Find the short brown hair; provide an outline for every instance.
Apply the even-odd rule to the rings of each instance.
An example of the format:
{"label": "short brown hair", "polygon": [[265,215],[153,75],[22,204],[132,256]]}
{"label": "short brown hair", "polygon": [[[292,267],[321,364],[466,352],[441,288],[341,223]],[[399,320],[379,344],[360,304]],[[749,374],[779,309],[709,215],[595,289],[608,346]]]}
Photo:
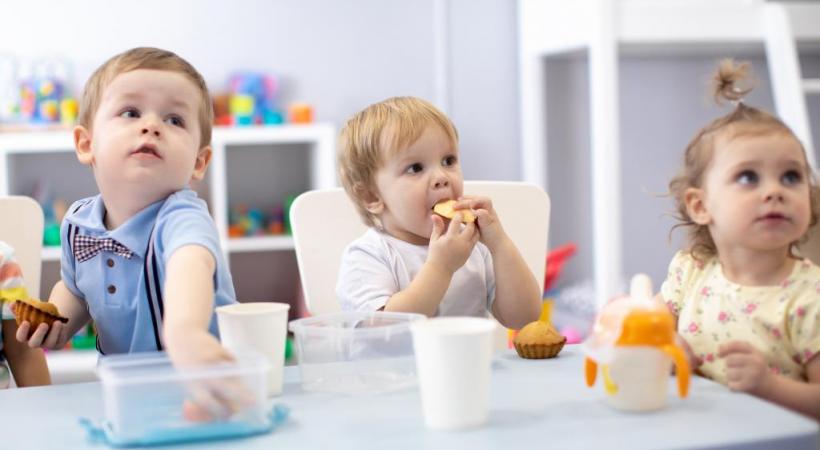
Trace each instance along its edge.
{"label": "short brown hair", "polygon": [[[717,104],[727,101],[738,103],[732,112],[714,120],[699,131],[685,149],[683,169],[669,182],[669,193],[674,199],[676,208],[674,215],[678,222],[673,228],[684,227],[689,231],[689,251],[694,258],[701,261],[716,254],[716,247],[707,226],[698,224],[692,220],[688,213],[685,201],[686,189],[702,187],[707,169],[712,159],[718,139],[732,138],[744,135],[757,135],[773,133],[781,133],[791,137],[801,145],[804,163],[809,185],[810,207],[810,228],[818,221],[818,202],[820,192],[806,158],[805,149],[789,127],[776,117],[760,109],[746,105],[741,99],[752,89],[748,80],[750,67],[748,63],[737,63],[729,58],[720,62],[718,69],[713,78],[712,93]],[[799,241],[792,243],[792,247],[798,245]]]}
{"label": "short brown hair", "polygon": [[430,103],[422,99],[414,97],[393,97],[371,105],[356,114],[346,122],[340,133],[338,160],[339,174],[343,187],[356,206],[359,213],[366,226],[376,226],[375,218],[363,207],[367,199],[375,189],[374,177],[377,170],[384,162],[384,157],[404,149],[417,140],[428,126],[440,126],[455,147],[458,142],[458,135],[454,125],[446,115]]}
{"label": "short brown hair", "polygon": [[166,50],[148,47],[137,47],[116,55],[97,68],[86,83],[79,111],[79,124],[90,129],[104,90],[113,79],[120,74],[140,69],[149,69],[176,72],[183,74],[197,87],[201,95],[199,113],[200,131],[200,148],[210,144],[211,140],[213,116],[213,108],[207,86],[201,74],[188,62],[174,53]]}

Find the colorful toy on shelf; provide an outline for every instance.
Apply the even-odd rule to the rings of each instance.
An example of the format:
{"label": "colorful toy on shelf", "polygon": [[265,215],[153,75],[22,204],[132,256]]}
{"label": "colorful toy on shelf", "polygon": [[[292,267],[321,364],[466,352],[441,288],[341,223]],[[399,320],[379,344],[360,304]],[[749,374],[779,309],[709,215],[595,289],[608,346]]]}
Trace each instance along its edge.
{"label": "colorful toy on shelf", "polygon": [[36,200],[41,206],[44,216],[44,225],[43,246],[60,246],[60,224],[67,210],[67,201],[60,199],[54,199],[51,186],[48,181],[43,182],[37,182],[30,196]]}
{"label": "colorful toy on shelf", "polygon": [[284,207],[276,207],[272,210],[268,224],[268,233],[274,235],[282,234],[285,232],[284,223]]}
{"label": "colorful toy on shelf", "polygon": [[20,104],[19,111],[21,120],[33,123],[47,123],[52,124],[56,123],[73,124],[76,119],[77,113],[76,100],[70,97],[65,96],[64,88],[62,82],[58,79],[45,77],[47,78],[34,78],[22,81],[20,88]]}
{"label": "colorful toy on shelf", "polygon": [[267,216],[262,209],[256,208],[250,208],[245,204],[238,204],[230,209],[228,235],[233,238],[240,237],[266,235],[277,235],[285,233],[287,224],[286,219],[286,209],[296,196],[291,195],[287,197],[284,205],[273,207]]}
{"label": "colorful toy on shelf", "polygon": [[232,125],[271,124],[282,123],[282,115],[277,106],[277,95],[279,87],[278,79],[270,75],[253,72],[241,72],[233,75],[229,80],[231,96],[229,102],[229,110]]}
{"label": "colorful toy on shelf", "polygon": [[304,124],[313,122],[313,109],[310,105],[303,103],[292,103],[288,108],[288,118],[290,123]]}

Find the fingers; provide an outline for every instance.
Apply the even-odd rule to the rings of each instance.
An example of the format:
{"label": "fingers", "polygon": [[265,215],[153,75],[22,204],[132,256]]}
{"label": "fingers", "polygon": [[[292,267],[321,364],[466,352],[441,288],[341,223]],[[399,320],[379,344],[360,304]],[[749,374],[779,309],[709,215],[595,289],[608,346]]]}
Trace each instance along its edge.
{"label": "fingers", "polygon": [[442,218],[435,214],[431,215],[433,223],[433,229],[431,235],[431,241],[435,241],[441,236],[444,231],[444,222]]}
{"label": "fingers", "polygon": [[492,201],[489,197],[479,196],[461,196],[454,205],[454,209],[465,209],[467,208],[476,210],[479,209],[485,209],[489,210],[492,209]]}
{"label": "fingers", "polygon": [[735,353],[752,353],[756,350],[748,343],[743,341],[731,341],[720,346],[718,350],[718,357],[725,357],[728,355]]}
{"label": "fingers", "polygon": [[457,235],[461,232],[461,226],[463,223],[463,214],[457,211],[453,218],[451,219],[447,229],[447,235],[453,237]]}
{"label": "fingers", "polygon": [[725,357],[725,361],[727,369],[740,368],[747,366],[751,361],[751,356],[747,354],[741,353],[736,353],[734,354],[730,354]]}
{"label": "fingers", "polygon": [[49,328],[45,323],[41,323],[34,331],[34,333],[27,339],[29,347],[36,348],[41,347],[47,335]]}
{"label": "fingers", "polygon": [[55,349],[60,348],[62,339],[61,338],[65,331],[65,324],[56,320],[52,325],[51,329],[46,337],[44,344],[45,348]]}
{"label": "fingers", "polygon": [[30,323],[27,321],[23,321],[18,327],[16,334],[16,338],[19,342],[24,343],[28,342],[28,337],[30,329]]}

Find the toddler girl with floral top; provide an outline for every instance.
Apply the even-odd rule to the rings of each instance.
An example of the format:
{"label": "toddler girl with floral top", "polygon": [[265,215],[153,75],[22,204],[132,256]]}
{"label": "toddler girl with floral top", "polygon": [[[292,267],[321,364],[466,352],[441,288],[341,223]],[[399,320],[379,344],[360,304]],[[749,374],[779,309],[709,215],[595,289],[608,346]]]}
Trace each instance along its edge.
{"label": "toddler girl with floral top", "polygon": [[737,103],[732,112],[711,122],[698,133],[685,150],[683,171],[670,182],[670,192],[676,201],[678,225],[689,229],[690,247],[676,254],[670,264],[667,278],[661,289],[661,295],[677,319],[677,332],[688,346],[699,373],[738,391],[744,391],[820,420],[820,267],[795,254],[797,244],[818,219],[818,191],[802,144],[785,124],[772,115],[743,103],[742,99],[751,89],[743,86],[749,66],[728,60],[722,62],[715,78],[715,99]]}

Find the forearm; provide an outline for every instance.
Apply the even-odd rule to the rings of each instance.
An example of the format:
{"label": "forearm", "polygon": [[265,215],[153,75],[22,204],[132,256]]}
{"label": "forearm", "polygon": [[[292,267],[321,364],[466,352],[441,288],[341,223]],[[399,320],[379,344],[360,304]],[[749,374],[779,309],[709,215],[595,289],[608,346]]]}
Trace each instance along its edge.
{"label": "forearm", "polygon": [[537,320],[540,314],[542,298],[541,289],[529,268],[512,241],[508,238],[491,250],[496,282],[496,292],[493,310],[495,317],[507,328],[519,329],[528,323]]}
{"label": "forearm", "polygon": [[84,301],[75,296],[65,285],[62,281],[58,281],[50,293],[49,302],[54,304],[58,309],[61,315],[69,319],[67,325],[67,337],[71,337],[86,325],[91,318],[87,307]]}
{"label": "forearm", "polygon": [[795,380],[779,375],[774,375],[770,383],[764,391],[757,395],[762,398],[798,412],[820,421],[820,383],[804,382]]}
{"label": "forearm", "polygon": [[39,348],[31,348],[26,343],[20,342],[14,337],[17,330],[16,322],[13,320],[2,320],[2,329],[4,348],[4,353],[8,361],[9,366],[16,383],[20,387],[25,387],[47,385],[51,384],[50,376],[43,351]]}
{"label": "forearm", "polygon": [[215,261],[209,251],[203,247],[191,245],[176,250],[169,259],[166,272],[166,280],[164,285],[165,309],[163,332],[166,347],[172,357],[186,350],[188,341],[208,340],[205,335],[210,336],[208,329],[212,317],[214,293],[213,279],[215,268]]}
{"label": "forearm", "polygon": [[424,264],[419,272],[407,288],[391,296],[385,307],[385,311],[422,313],[430,317],[434,316],[450,284],[453,274],[429,261]]}

